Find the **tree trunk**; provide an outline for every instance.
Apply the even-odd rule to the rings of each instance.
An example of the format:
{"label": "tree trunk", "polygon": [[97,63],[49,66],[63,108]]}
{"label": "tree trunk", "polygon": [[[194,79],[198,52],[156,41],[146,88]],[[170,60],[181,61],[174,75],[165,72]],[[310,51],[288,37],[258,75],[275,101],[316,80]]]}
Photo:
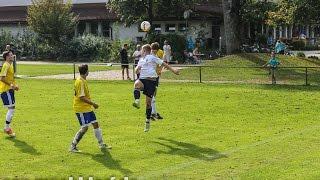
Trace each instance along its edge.
{"label": "tree trunk", "polygon": [[226,53],[229,54],[233,53],[238,51],[240,46],[239,29],[239,19],[240,1],[238,0],[222,0],[223,6],[224,23],[225,31],[226,49]]}

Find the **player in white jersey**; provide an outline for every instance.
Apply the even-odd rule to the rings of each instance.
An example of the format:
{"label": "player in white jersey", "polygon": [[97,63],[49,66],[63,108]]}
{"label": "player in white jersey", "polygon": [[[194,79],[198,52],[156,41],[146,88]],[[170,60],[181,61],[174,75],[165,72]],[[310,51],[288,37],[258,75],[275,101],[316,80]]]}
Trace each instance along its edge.
{"label": "player in white jersey", "polygon": [[143,90],[143,94],[147,95],[146,96],[146,120],[144,132],[148,132],[150,128],[150,122],[152,109],[151,104],[152,98],[156,89],[156,82],[158,76],[157,71],[157,65],[162,66],[173,72],[173,73],[178,75],[179,73],[178,69],[173,69],[172,67],[165,63],[159,58],[151,54],[151,47],[148,43],[142,47],[142,56],[135,70],[137,74],[140,73],[140,75],[139,79],[135,81],[134,88],[134,96],[135,100],[133,104],[134,107],[139,108],[140,108],[140,90]]}

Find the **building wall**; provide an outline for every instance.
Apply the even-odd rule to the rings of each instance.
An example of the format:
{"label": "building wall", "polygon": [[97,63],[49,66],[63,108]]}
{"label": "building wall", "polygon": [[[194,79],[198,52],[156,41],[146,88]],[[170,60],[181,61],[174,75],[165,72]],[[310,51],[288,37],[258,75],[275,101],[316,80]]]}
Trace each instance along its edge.
{"label": "building wall", "polygon": [[[160,25],[162,30],[158,32],[162,34],[167,34],[171,32],[166,31],[166,25],[172,24],[175,28],[174,32],[179,34],[184,35],[187,33],[187,35],[192,37],[195,40],[198,36],[199,31],[204,30],[206,35],[205,37],[208,38],[212,38],[212,32],[211,28],[213,24],[209,21],[205,23],[205,28],[201,28],[200,26],[201,22],[197,21],[192,21],[188,22],[188,27],[189,31],[187,32],[183,31],[179,31],[179,25],[184,25],[187,23],[184,21],[156,21],[152,24],[156,25]],[[140,37],[144,37],[146,33],[142,32],[139,32],[139,25],[137,24],[133,24],[133,25],[129,27],[125,27],[123,24],[119,23],[114,23],[112,24],[113,34],[113,39],[127,40],[131,40],[135,41]],[[153,28],[155,27],[150,27]]]}
{"label": "building wall", "polygon": [[120,23],[112,23],[111,28],[112,26],[112,29],[113,39],[116,40],[118,39],[122,41],[126,40],[130,40],[136,42],[137,42],[137,38],[140,38],[145,37],[146,33],[144,32],[139,32],[138,28],[138,24],[135,24],[129,27],[125,27],[124,24]]}

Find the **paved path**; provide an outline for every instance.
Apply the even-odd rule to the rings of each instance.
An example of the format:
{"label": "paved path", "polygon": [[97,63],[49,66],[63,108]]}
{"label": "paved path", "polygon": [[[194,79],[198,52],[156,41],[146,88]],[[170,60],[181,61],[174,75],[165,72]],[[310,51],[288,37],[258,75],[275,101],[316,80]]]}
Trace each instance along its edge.
{"label": "paved path", "polygon": [[[122,74],[121,70],[110,70],[108,71],[102,71],[90,72],[88,78],[88,79],[97,80],[122,80]],[[34,77],[30,77],[30,78],[37,79],[74,79],[74,74],[61,74],[57,75],[39,76]],[[130,68],[129,73],[129,74],[132,79],[133,74],[133,70],[131,69]],[[76,73],[76,77],[78,77],[80,73]]]}

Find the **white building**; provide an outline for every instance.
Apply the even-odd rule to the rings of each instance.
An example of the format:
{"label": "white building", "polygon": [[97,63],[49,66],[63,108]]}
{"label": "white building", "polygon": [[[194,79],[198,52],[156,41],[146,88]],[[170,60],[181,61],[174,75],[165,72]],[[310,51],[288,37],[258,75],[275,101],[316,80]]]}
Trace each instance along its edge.
{"label": "white building", "polygon": [[[73,0],[73,11],[79,15],[80,21],[75,31],[75,37],[86,33],[90,33],[106,37],[106,38],[115,39],[139,41],[145,36],[145,33],[139,30],[139,25],[135,24],[130,27],[126,27],[118,21],[116,14],[110,13],[106,10],[106,0]],[[187,23],[183,17],[183,14],[174,18],[161,19],[160,17],[153,22],[153,28],[158,32],[164,34],[174,32],[184,34],[188,26],[188,36],[192,36],[194,39],[198,37],[199,31],[203,32],[208,40],[209,44],[216,47],[219,45],[219,37],[224,35],[221,1],[217,0],[213,0],[209,3],[200,5],[195,5],[192,10],[194,11]],[[31,4],[31,0],[0,0],[0,29],[7,30],[14,34],[21,33],[26,28],[27,6]],[[202,28],[200,28],[200,24],[202,24]]]}

